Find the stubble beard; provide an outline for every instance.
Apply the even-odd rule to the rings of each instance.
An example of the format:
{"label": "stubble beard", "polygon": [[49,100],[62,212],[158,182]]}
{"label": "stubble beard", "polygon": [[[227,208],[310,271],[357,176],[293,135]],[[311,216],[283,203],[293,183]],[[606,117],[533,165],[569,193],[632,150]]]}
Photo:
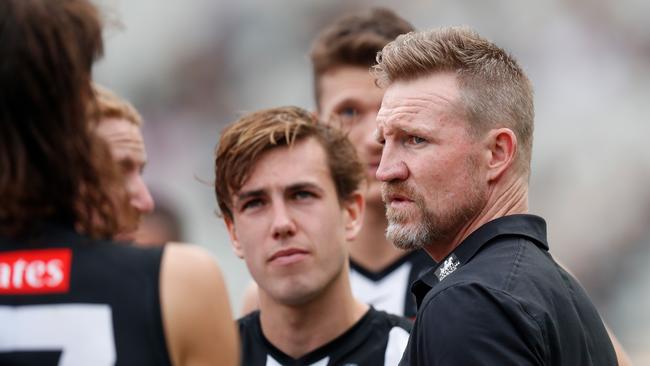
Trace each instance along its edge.
{"label": "stubble beard", "polygon": [[415,205],[416,210],[398,210],[386,205],[386,213],[388,224],[386,231],[386,238],[398,248],[404,250],[411,250],[420,249],[430,245],[445,245],[451,242],[461,229],[465,225],[481,210],[487,200],[485,192],[481,190],[477,184],[470,184],[462,202],[455,202],[453,206],[447,209],[436,212],[426,207],[425,198],[405,182],[398,182],[394,183],[383,183],[382,188],[382,197],[392,193],[403,193],[411,199]]}

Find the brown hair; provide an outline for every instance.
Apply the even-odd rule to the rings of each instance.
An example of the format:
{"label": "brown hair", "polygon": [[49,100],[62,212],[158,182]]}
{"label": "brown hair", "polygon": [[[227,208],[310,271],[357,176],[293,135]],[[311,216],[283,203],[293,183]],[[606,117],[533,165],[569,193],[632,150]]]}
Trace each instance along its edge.
{"label": "brown hair", "polygon": [[479,136],[489,129],[497,127],[506,127],[513,130],[519,143],[519,165],[527,175],[530,167],[534,122],[533,91],[531,83],[514,58],[505,51],[467,27],[449,27],[420,32],[415,32],[400,36],[385,47],[377,57],[377,64],[374,68],[374,73],[380,86],[385,86],[397,80],[410,80],[438,72],[454,72],[457,77],[461,98],[460,108],[469,124],[468,131],[475,136]]}
{"label": "brown hair", "polygon": [[142,117],[130,102],[122,98],[107,88],[94,82],[92,86],[93,90],[94,98],[90,105],[88,118],[91,122],[91,126],[95,127],[97,123],[103,119],[114,118],[127,120],[140,128],[142,125]]}
{"label": "brown hair", "polygon": [[215,192],[220,210],[226,219],[233,220],[233,214],[231,209],[232,195],[239,191],[248,178],[255,164],[264,153],[274,148],[291,145],[308,138],[315,138],[326,151],[327,162],[340,202],[348,199],[365,178],[365,173],[353,145],[342,132],[317,121],[314,115],[303,109],[296,107],[280,107],[247,114],[226,128],[223,132],[216,150],[215,171]]}
{"label": "brown hair", "polygon": [[375,64],[377,53],[388,43],[400,35],[414,30],[413,26],[392,11],[385,8],[375,7],[367,10],[342,16],[321,32],[313,42],[310,57],[312,62],[316,102],[320,104],[320,88],[319,84],[320,78],[323,74],[337,67],[344,66],[355,66],[369,68]]}
{"label": "brown hair", "polygon": [[110,237],[118,227],[116,211],[117,207],[110,195],[115,177],[108,148],[99,140],[89,133],[86,118],[86,108],[91,95],[90,74],[92,63],[102,53],[101,23],[97,9],[88,0],[3,0],[0,4],[0,235],[23,236],[45,221],[55,221],[76,226],[88,235]]}

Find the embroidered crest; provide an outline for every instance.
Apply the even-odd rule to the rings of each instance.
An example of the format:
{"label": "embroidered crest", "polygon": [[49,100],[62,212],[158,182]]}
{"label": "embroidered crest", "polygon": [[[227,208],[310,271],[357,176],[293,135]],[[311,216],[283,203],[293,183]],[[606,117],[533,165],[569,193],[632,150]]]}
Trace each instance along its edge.
{"label": "embroidered crest", "polygon": [[450,274],[454,272],[458,268],[459,268],[461,263],[455,255],[453,253],[442,263],[435,272],[435,274],[440,282],[441,281]]}

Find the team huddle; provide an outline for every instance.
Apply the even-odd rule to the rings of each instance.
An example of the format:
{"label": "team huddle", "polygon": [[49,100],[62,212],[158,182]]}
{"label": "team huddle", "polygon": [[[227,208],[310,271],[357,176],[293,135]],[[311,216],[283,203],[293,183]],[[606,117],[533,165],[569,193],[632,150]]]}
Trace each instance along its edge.
{"label": "team huddle", "polygon": [[286,106],[251,112],[228,125],[215,140],[215,197],[235,254],[244,260],[254,282],[249,285],[240,318],[234,321],[221,271],[212,256],[199,247],[182,242],[144,248],[132,244],[141,217],[152,211],[155,204],[141,176],[147,157],[141,133],[142,119],[130,103],[91,80],[91,67],[103,50],[101,16],[88,0],[3,0],[0,4],[0,365],[619,365],[629,364],[624,353],[608,331],[590,299],[575,279],[550,256],[545,219],[528,213],[528,192],[534,121],[532,85],[516,59],[466,26],[420,31],[388,9],[375,8],[342,16],[323,30],[313,42],[311,53],[316,111]]}

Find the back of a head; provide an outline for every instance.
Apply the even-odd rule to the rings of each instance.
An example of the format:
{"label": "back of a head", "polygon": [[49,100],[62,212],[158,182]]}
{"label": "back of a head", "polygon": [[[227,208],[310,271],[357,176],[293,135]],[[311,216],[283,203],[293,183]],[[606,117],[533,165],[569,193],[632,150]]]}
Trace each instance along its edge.
{"label": "back of a head", "polygon": [[414,27],[408,22],[390,10],[385,8],[374,7],[363,11],[345,15],[337,19],[320,33],[313,42],[310,54],[313,70],[316,100],[319,101],[319,95],[318,82],[323,74],[337,67],[347,66],[371,68],[375,63],[377,53],[388,43],[394,40],[398,36],[413,31]]}
{"label": "back of a head", "polygon": [[245,183],[256,163],[264,153],[271,149],[284,146],[291,146],[297,142],[310,138],[316,139],[325,151],[328,166],[340,201],[349,198],[350,194],[358,189],[365,176],[365,172],[354,147],[344,134],[339,130],[318,122],[314,115],[301,108],[295,107],[281,107],[254,112],[246,115],[227,127],[223,132],[216,150],[215,169],[215,193],[221,213],[229,220],[233,220],[232,205],[232,197]]}
{"label": "back of a head", "polygon": [[523,70],[512,56],[492,42],[467,27],[447,27],[403,35],[387,45],[377,57],[377,64],[374,68],[374,73],[380,86],[386,86],[397,81],[408,81],[439,72],[452,72],[456,74],[461,97],[461,109],[469,124],[469,131],[477,136],[491,128],[502,127],[511,128],[519,140],[518,164],[523,174],[529,174],[531,154],[534,114],[532,85]]}
{"label": "back of a head", "polygon": [[91,96],[91,65],[102,52],[101,23],[97,10],[88,0],[3,0],[0,4],[0,234],[12,236],[24,235],[41,222],[54,221],[77,226],[86,233],[96,236],[110,236],[117,226],[112,200],[108,196],[107,184],[111,181],[110,157],[104,145],[97,141],[89,132],[86,116],[88,101]]}

